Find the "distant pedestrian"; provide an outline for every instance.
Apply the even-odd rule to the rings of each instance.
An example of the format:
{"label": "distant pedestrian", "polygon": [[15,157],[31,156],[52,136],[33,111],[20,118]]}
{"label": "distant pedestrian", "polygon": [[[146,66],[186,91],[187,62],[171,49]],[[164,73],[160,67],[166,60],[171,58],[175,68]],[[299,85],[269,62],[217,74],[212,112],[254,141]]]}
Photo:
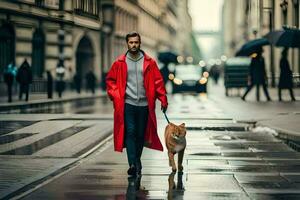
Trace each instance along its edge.
{"label": "distant pedestrian", "polygon": [[102,72],[101,77],[101,87],[103,91],[106,91],[106,78],[107,72]]}
{"label": "distant pedestrian", "polygon": [[214,65],[210,68],[210,72],[209,73],[210,75],[213,79],[216,85],[217,83],[218,85],[218,81],[220,76],[220,70],[219,68],[216,64]]}
{"label": "distant pedestrian", "polygon": [[53,79],[52,75],[50,71],[47,71],[47,94],[49,99],[51,99],[53,96]]}
{"label": "distant pedestrian", "polygon": [[280,75],[278,87],[278,93],[279,101],[282,101],[282,97],[281,92],[282,89],[288,89],[290,93],[291,98],[292,102],[296,100],[293,93],[293,81],[292,72],[290,68],[289,62],[287,58],[288,48],[284,48],[284,49],[282,52],[282,56],[280,62]]}
{"label": "distant pedestrian", "polygon": [[19,100],[22,100],[23,93],[25,93],[26,99],[24,100],[28,101],[29,95],[29,87],[32,82],[32,73],[31,68],[26,58],[18,70],[16,79],[17,79],[18,82],[20,87],[19,94]]}
{"label": "distant pedestrian", "polygon": [[245,93],[242,98],[244,101],[247,95],[253,87],[254,86],[256,86],[256,100],[259,101],[260,101],[260,97],[259,90],[260,85],[262,85],[263,89],[263,90],[268,101],[271,101],[267,88],[267,80],[265,66],[265,62],[263,56],[262,57],[263,50],[261,47],[257,52],[257,56],[253,57],[251,61],[250,68],[250,74],[248,86]]}
{"label": "distant pedestrian", "polygon": [[81,93],[81,89],[82,79],[80,74],[79,73],[75,73],[74,77],[73,78],[74,85],[75,89],[79,95]]}
{"label": "distant pedestrian", "polygon": [[7,87],[8,98],[8,102],[12,102],[12,88],[14,81],[14,80],[16,76],[17,70],[13,62],[10,63],[5,67],[4,72],[4,82],[6,83]]}
{"label": "distant pedestrian", "polygon": [[168,104],[166,93],[162,76],[154,59],[153,59],[140,49],[141,39],[140,35],[136,32],[133,32],[126,35],[126,40],[128,49],[127,53],[120,56],[113,64],[106,77],[107,93],[109,97],[113,102],[114,110],[114,147],[115,151],[122,152],[124,147],[126,147],[129,168],[127,172],[130,176],[141,175],[142,166],[141,157],[144,146],[154,149],[163,151],[163,147],[157,133],[157,124],[155,110],[155,102],[158,98],[161,102],[161,108],[163,112],[166,112]]}
{"label": "distant pedestrian", "polygon": [[168,64],[163,64],[163,66],[160,70],[161,73],[164,81],[165,86],[169,80],[169,74],[170,72],[168,68]]}
{"label": "distant pedestrian", "polygon": [[65,89],[65,82],[64,78],[65,74],[65,68],[62,66],[58,65],[56,68],[56,82],[55,84],[56,90],[60,99],[62,96],[62,94]]}
{"label": "distant pedestrian", "polygon": [[92,70],[88,70],[90,71],[87,73],[85,78],[86,78],[87,89],[90,90],[91,90],[91,91],[94,95],[95,91],[96,81],[96,77]]}

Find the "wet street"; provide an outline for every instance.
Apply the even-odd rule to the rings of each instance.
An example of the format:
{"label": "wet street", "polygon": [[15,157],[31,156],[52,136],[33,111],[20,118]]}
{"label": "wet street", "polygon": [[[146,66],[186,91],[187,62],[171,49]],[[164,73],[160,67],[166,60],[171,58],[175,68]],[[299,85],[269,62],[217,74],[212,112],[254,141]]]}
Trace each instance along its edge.
{"label": "wet street", "polygon": [[[100,101],[89,106],[75,106],[70,114],[32,114],[30,119],[24,114],[2,116],[1,123],[9,124],[5,129],[1,126],[1,136],[3,141],[0,147],[0,155],[1,163],[7,162],[1,168],[11,168],[11,173],[1,174],[2,191],[13,190],[12,186],[22,188],[13,195],[17,199],[138,199],[300,199],[300,153],[294,150],[282,140],[276,137],[274,131],[260,127],[253,128],[254,121],[242,121],[232,118],[234,112],[230,113],[216,100],[216,96],[196,95],[177,95],[169,97],[170,104],[168,112],[171,122],[177,124],[185,122],[187,127],[187,147],[184,158],[184,173],[171,173],[171,169],[168,165],[167,151],[162,152],[145,149],[142,157],[143,169],[141,178],[128,178],[126,153],[117,153],[113,151],[113,144],[110,135],[112,129],[111,106]],[[163,132],[167,123],[161,112],[157,109],[159,136],[164,144]],[[25,176],[28,185],[24,188],[20,182],[14,182],[11,177],[14,173],[15,179]],[[94,151],[89,150],[105,139]],[[15,167],[22,169],[22,173],[16,174]],[[231,105],[227,102],[228,107],[237,104],[234,98]],[[99,114],[106,109],[107,113]],[[22,163],[14,161],[22,159]],[[94,114],[82,114],[85,112]]]}

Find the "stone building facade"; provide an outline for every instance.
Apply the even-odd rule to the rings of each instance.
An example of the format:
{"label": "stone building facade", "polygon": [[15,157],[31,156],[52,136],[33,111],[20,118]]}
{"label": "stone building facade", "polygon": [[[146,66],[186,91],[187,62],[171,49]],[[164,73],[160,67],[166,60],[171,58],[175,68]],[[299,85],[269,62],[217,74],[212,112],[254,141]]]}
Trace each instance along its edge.
{"label": "stone building facade", "polygon": [[[71,82],[75,73],[81,74],[83,82],[86,73],[91,69],[95,74],[98,81],[104,80],[104,76],[115,58],[126,51],[126,43],[124,38],[127,33],[135,30],[141,33],[142,39],[142,49],[155,58],[158,51],[173,51],[179,54],[192,54],[192,49],[187,38],[191,31],[191,19],[188,14],[187,7],[187,0],[182,1],[178,0],[18,0],[14,1],[2,0],[0,4],[0,91],[5,90],[3,79],[3,69],[13,60],[18,68],[26,58],[33,69],[34,81],[32,87],[32,92],[45,92],[46,76],[46,71],[50,71],[54,78],[56,77],[56,69],[62,59],[65,72],[64,78],[67,82]],[[60,33],[63,38],[58,38]]]}

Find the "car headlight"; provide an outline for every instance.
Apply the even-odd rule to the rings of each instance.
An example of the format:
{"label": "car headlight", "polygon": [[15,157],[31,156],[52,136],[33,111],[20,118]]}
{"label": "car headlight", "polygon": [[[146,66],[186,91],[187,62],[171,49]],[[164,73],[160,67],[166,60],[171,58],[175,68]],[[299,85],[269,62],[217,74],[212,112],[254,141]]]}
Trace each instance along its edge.
{"label": "car headlight", "polygon": [[175,78],[173,80],[174,84],[179,85],[181,85],[183,82],[181,79]]}
{"label": "car headlight", "polygon": [[174,80],[175,77],[173,73],[170,73],[168,76],[169,80],[172,80],[170,81]]}
{"label": "car headlight", "polygon": [[201,84],[206,84],[207,82],[207,78],[203,77],[199,80],[200,85]]}
{"label": "car headlight", "polygon": [[209,77],[209,73],[205,71],[204,73],[203,71],[203,75],[206,79],[207,78]]}

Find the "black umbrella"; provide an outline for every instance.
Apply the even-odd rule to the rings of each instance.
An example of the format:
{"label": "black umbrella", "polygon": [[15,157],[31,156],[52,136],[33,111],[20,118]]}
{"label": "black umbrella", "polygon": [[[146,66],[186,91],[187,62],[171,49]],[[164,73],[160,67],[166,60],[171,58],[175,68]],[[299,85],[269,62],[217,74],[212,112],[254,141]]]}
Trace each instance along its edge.
{"label": "black umbrella", "polygon": [[270,43],[274,44],[275,46],[284,47],[300,48],[300,30],[295,28],[285,28],[282,30],[277,30],[269,32],[268,34],[263,37],[267,39],[268,39]]}
{"label": "black umbrella", "polygon": [[265,38],[258,38],[260,39],[256,39],[249,41],[246,43],[237,51],[236,56],[248,56],[254,53],[259,51],[262,47],[262,46],[270,44],[268,40]]}
{"label": "black umbrella", "polygon": [[158,60],[163,63],[165,64],[172,63],[177,63],[177,55],[175,53],[168,51],[166,52],[162,52],[158,53]]}

